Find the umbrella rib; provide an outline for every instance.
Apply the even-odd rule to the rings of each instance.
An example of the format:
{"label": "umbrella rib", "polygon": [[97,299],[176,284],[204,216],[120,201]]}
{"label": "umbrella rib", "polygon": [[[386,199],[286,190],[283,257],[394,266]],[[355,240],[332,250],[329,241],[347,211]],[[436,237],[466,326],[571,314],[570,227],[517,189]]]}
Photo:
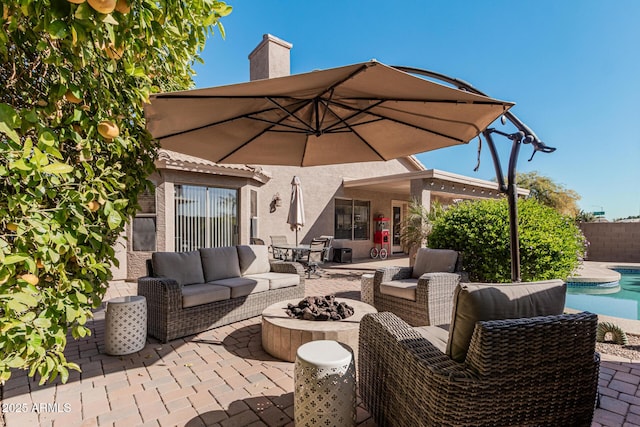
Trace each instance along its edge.
{"label": "umbrella rib", "polygon": [[[383,161],[387,159],[381,155],[378,151],[350,125],[346,122],[338,115],[326,105],[326,110],[337,118],[341,122],[366,145]],[[303,160],[304,163],[304,157]]]}
{"label": "umbrella rib", "polygon": [[[234,149],[230,152],[224,156],[220,158],[218,162],[222,162],[259,137],[268,132],[275,126],[281,124],[280,122],[284,120],[288,116],[283,116],[279,121],[275,122],[270,126],[264,129],[257,134],[252,137],[239,146]],[[290,114],[294,114],[308,104],[308,102],[304,102]]]}
{"label": "umbrella rib", "polygon": [[[376,117],[380,120],[388,120],[400,124],[418,129],[426,132],[453,140],[458,142],[465,143],[466,141],[430,129],[393,118],[375,113],[367,110],[367,114]],[[419,116],[430,118],[436,120],[462,124],[474,127],[478,133],[483,131],[472,123],[424,115]],[[340,103],[334,101],[333,103],[339,107],[355,111],[357,113],[350,117],[356,116],[362,110],[358,110],[348,105]],[[364,122],[360,124],[355,124],[352,126],[358,126],[372,122],[371,120],[370,122]],[[350,124],[349,129],[354,129]]]}
{"label": "umbrella rib", "polygon": [[[160,140],[169,138],[189,133],[208,128],[213,127],[240,119],[245,118],[257,121],[261,121],[275,125],[279,125],[306,132],[306,130],[302,128],[297,128],[291,125],[282,124],[278,122],[271,121],[253,116],[266,113],[277,110],[277,108],[265,108],[265,109],[246,114],[235,116],[222,120],[195,127],[185,130],[165,135],[160,137],[156,137],[155,139]],[[301,100],[291,97],[289,99],[294,99],[302,104],[297,109],[302,108],[309,103],[309,100]],[[282,109],[278,104],[274,102],[275,105]],[[266,97],[266,99],[271,101],[273,100]],[[284,110],[289,114],[287,110]]]}
{"label": "umbrella rib", "polygon": [[[383,103],[385,101],[380,100],[363,109],[357,109],[333,100],[327,99],[325,102],[325,111],[330,110],[329,104],[334,104],[341,107],[354,111],[354,113],[348,117],[344,118],[344,121],[348,121],[358,116],[368,112],[371,109]],[[340,122],[336,122],[322,131],[325,132],[330,132],[332,128],[336,127]],[[337,116],[335,112],[333,114]]]}
{"label": "umbrella rib", "polygon": [[[293,118],[299,122],[310,131],[315,133],[315,131],[312,126],[311,126],[303,120],[298,117],[295,113],[305,106],[312,102],[315,102],[315,99],[311,100],[307,100],[293,112],[288,111],[285,107],[281,105],[272,98],[267,96],[266,99],[270,101],[289,116]],[[279,123],[273,123],[276,124],[281,124]],[[292,127],[294,126],[289,126]]]}

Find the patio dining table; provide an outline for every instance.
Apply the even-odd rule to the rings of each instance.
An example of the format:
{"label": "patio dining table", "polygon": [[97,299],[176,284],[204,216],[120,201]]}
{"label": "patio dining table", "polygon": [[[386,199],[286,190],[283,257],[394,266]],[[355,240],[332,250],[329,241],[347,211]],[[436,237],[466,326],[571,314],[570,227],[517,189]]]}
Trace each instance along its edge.
{"label": "patio dining table", "polygon": [[[285,254],[285,260],[290,259],[291,261],[295,261],[304,254],[311,251],[310,245],[306,244],[277,244],[272,246],[272,248],[283,251]],[[313,252],[320,252],[325,249],[319,249],[317,250],[313,250]]]}

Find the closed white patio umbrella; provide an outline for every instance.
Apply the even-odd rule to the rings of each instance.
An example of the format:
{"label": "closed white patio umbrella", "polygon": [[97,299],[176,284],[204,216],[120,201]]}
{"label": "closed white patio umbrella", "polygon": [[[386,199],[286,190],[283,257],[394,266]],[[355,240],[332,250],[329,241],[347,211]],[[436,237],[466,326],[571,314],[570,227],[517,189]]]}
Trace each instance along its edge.
{"label": "closed white patio umbrella", "polygon": [[295,241],[296,247],[298,244],[298,231],[305,225],[304,205],[300,178],[295,175],[291,183],[292,185],[290,208],[288,213],[287,222],[296,233]]}

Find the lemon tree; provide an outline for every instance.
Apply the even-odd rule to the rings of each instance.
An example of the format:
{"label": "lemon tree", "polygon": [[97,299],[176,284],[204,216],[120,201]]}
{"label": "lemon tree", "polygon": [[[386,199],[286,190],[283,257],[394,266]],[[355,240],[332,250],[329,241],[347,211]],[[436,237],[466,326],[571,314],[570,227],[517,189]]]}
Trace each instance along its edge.
{"label": "lemon tree", "polygon": [[83,337],[91,332],[85,325],[94,308],[100,306],[110,278],[110,266],[116,263],[113,246],[127,219],[135,212],[137,195],[148,186],[157,147],[144,128],[143,106],[152,92],[192,88],[193,63],[216,28],[224,36],[220,19],[232,10],[224,2],[205,0],[3,0],[0,4],[0,197],[0,382],[8,379],[14,369],[25,369],[42,383],[60,376],[63,382],[77,365],[64,357],[67,336]]}

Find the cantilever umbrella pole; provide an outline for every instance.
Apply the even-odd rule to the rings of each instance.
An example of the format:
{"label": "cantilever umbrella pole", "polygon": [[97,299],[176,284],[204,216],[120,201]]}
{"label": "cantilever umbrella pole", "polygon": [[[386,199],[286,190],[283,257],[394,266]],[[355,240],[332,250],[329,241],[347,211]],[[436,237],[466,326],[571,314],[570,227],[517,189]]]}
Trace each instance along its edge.
{"label": "cantilever umbrella pole", "polygon": [[511,268],[511,278],[513,282],[521,282],[521,271],[519,245],[518,217],[517,204],[516,165],[522,139],[521,137],[512,138],[512,146],[508,170],[507,179],[508,184],[505,186],[501,164],[491,133],[496,130],[487,129],[483,133],[488,144],[496,172],[497,179],[500,191],[507,194],[509,210],[510,240]]}

